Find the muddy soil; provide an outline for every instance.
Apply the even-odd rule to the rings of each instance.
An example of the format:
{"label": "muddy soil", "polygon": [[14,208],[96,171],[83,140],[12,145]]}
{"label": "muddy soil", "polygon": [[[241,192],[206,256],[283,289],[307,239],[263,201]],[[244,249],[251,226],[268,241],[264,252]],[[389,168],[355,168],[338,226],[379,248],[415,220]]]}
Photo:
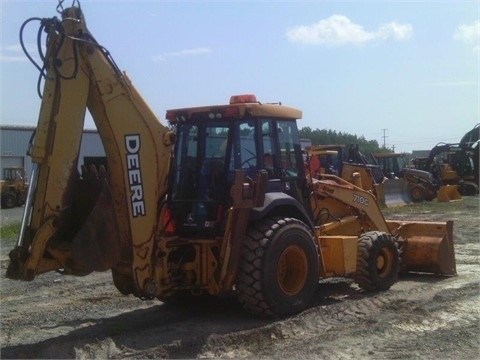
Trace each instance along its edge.
{"label": "muddy soil", "polygon": [[1,281],[0,285],[1,313],[1,358],[75,358],[80,359],[103,358],[230,358],[367,359],[478,359],[480,351],[480,232],[479,197],[466,197],[460,202],[410,206],[384,210],[387,218],[436,221],[454,220],[454,236],[458,276],[447,278],[429,275],[408,274],[400,276],[399,280],[390,290],[379,293],[364,292],[348,279],[334,279],[320,283],[314,303],[309,309],[297,315],[284,319],[266,319],[256,318],[243,311],[233,298],[225,298],[178,307],[155,301],[142,301],[132,296],[122,296],[113,285],[109,273],[98,273],[79,278],[52,273],[41,275],[32,282],[22,282],[5,279],[8,252],[14,244],[14,239],[1,239]]}

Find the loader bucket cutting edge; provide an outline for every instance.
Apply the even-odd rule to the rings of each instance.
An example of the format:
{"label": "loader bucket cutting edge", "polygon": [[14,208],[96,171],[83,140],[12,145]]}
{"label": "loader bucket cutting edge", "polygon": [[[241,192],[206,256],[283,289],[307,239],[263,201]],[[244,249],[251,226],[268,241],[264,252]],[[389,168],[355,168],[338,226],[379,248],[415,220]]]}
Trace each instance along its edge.
{"label": "loader bucket cutting edge", "polygon": [[456,266],[453,239],[453,221],[448,221],[445,223],[433,222],[403,222],[387,221],[388,225],[392,232],[400,237],[399,241],[401,252],[401,272],[417,272],[451,276],[456,275]]}
{"label": "loader bucket cutting edge", "polygon": [[409,195],[408,186],[407,182],[403,179],[388,179],[382,183],[385,201],[385,205],[388,207],[404,206],[412,202]]}

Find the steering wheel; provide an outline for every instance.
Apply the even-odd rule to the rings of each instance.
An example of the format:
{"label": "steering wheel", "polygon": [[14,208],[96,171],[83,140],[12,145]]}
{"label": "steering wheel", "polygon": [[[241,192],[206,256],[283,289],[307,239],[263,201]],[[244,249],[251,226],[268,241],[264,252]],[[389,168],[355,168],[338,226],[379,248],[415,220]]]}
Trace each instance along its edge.
{"label": "steering wheel", "polygon": [[243,169],[244,165],[249,165],[249,167],[253,167],[255,165],[250,164],[251,161],[257,158],[255,157],[257,156],[252,156],[241,163],[241,166]]}

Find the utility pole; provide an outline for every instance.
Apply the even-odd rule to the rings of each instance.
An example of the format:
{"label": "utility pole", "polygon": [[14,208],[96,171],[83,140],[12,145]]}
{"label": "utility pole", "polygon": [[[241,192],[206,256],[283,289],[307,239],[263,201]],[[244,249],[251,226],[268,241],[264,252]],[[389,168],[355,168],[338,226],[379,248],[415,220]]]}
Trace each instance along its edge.
{"label": "utility pole", "polygon": [[383,148],[387,149],[386,148],[386,140],[387,136],[386,133],[388,129],[382,129],[383,133],[383,137],[382,135],[383,141]]}

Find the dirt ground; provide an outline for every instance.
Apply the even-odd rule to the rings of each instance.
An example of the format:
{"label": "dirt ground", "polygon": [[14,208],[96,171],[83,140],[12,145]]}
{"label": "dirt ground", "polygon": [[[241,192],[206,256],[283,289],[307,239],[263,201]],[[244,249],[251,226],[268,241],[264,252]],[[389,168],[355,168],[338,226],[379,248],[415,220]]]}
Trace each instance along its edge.
{"label": "dirt ground", "polygon": [[[403,275],[389,291],[378,293],[363,292],[348,279],[335,279],[320,283],[314,304],[307,310],[291,318],[273,320],[256,318],[243,311],[235,300],[226,298],[179,307],[163,304],[158,301],[142,301],[132,296],[122,296],[112,284],[110,272],[100,273],[78,278],[52,273],[42,275],[29,283],[5,279],[5,272],[8,262],[8,251],[13,247],[14,239],[1,239],[1,278],[0,289],[1,311],[1,358],[74,358],[81,359],[104,358],[237,358],[348,359],[478,359],[480,352],[480,232],[479,197],[466,197],[460,202],[410,206],[397,209],[385,209],[386,218],[435,221],[454,220],[454,237],[458,276],[445,278],[436,276],[412,274]],[[2,222],[13,217],[5,209],[2,213]]]}

